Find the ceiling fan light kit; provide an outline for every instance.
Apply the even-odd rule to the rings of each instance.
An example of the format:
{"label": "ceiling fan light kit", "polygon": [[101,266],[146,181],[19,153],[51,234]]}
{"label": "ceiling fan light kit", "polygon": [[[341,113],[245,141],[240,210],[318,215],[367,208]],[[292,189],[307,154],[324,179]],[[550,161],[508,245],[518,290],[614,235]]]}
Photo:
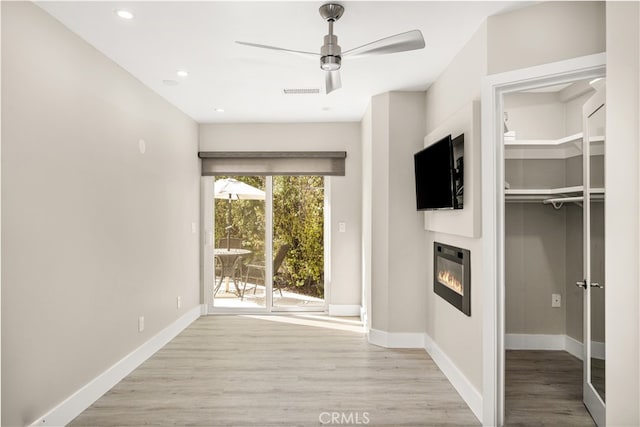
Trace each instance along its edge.
{"label": "ceiling fan light kit", "polygon": [[329,3],[324,5],[319,8],[320,15],[328,22],[329,28],[329,33],[324,36],[324,43],[321,49],[320,68],[326,71],[336,71],[340,69],[341,65],[341,48],[338,44],[337,37],[333,33],[333,23],[339,19],[345,11],[342,5]]}
{"label": "ceiling fan light kit", "polygon": [[327,94],[341,87],[341,81],[339,70],[342,65],[342,58],[347,56],[354,57],[394,53],[425,48],[424,39],[420,30],[414,30],[384,38],[352,49],[343,53],[338,43],[338,38],[333,32],[333,25],[344,14],[344,6],[334,3],[326,3],[319,8],[320,15],[329,25],[328,34],[324,36],[324,42],[320,49],[320,55],[311,52],[299,51],[252,43],[236,41],[236,43],[253,47],[281,51],[320,59],[320,68],[325,72],[325,90]]}

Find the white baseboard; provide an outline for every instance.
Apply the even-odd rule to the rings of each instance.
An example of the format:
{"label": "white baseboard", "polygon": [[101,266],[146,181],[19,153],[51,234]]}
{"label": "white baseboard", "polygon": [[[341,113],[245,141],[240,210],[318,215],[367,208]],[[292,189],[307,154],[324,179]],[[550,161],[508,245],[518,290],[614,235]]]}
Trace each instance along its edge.
{"label": "white baseboard", "polygon": [[569,336],[565,335],[565,346],[564,350],[571,354],[575,357],[581,360],[583,359],[583,344],[577,340]]}
{"label": "white baseboard", "polygon": [[424,349],[424,333],[391,333],[374,329],[370,329],[368,333],[368,341],[372,344],[382,347],[389,348],[417,348]]}
{"label": "white baseboard", "polygon": [[392,333],[374,329],[370,329],[368,333],[368,341],[372,344],[387,348],[420,348],[425,350],[431,357],[478,419],[482,421],[482,397],[480,393],[470,382],[466,377],[428,335],[423,333]]}
{"label": "white baseboard", "polygon": [[[583,344],[577,340],[567,335],[561,334],[554,334],[550,335],[540,334],[505,334],[505,350],[561,350],[566,351],[581,360],[583,359]],[[592,357],[599,359],[605,359],[605,343],[602,342],[592,341]]]}
{"label": "white baseboard", "polygon": [[539,334],[505,334],[505,349],[510,350],[565,350],[565,335]]}
{"label": "white baseboard", "polygon": [[479,421],[483,420],[483,399],[481,394],[459,369],[439,347],[428,334],[424,334],[424,348],[431,357],[438,367],[444,374],[468,406]]}
{"label": "white baseboard", "polygon": [[341,317],[354,316],[358,317],[361,316],[361,305],[344,305],[330,304],[328,309],[330,317],[331,316]]}
{"label": "white baseboard", "polygon": [[63,426],[69,423],[98,399],[145,361],[164,346],[200,316],[203,308],[199,305],[187,312],[182,316],[139,347],[92,380],[46,414],[35,421],[31,426]]}

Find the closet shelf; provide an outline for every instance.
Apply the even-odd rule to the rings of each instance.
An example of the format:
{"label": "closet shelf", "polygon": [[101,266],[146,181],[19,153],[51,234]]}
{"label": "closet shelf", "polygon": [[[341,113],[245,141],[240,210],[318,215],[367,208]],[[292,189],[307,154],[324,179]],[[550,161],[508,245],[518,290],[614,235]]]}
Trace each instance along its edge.
{"label": "closet shelf", "polygon": [[[511,140],[505,139],[504,144],[507,147],[559,147],[573,143],[577,143],[581,144],[583,137],[583,131],[569,136],[557,139],[541,139],[529,140],[525,139],[521,140]],[[590,138],[590,142],[604,142],[604,136],[594,136]]]}
{"label": "closet shelf", "polygon": [[[560,199],[564,199],[565,202],[574,202],[568,198],[575,198],[579,197],[581,199],[576,201],[582,201],[584,188],[583,186],[569,186],[571,187],[548,188],[544,189],[518,188],[505,189],[505,202],[537,202],[551,200],[560,203]],[[590,193],[597,195],[604,195],[604,188],[598,188],[592,188]]]}
{"label": "closet shelf", "polygon": [[[564,159],[581,155],[582,149],[583,132],[556,139],[524,139],[520,140],[504,139],[505,159]],[[592,136],[590,139],[594,152],[602,155],[603,149],[604,136]]]}
{"label": "closet shelf", "polygon": [[564,144],[568,144],[574,142],[581,142],[584,134],[581,132],[562,138],[556,139],[548,139],[526,140],[507,140],[505,139],[504,143],[505,147],[524,147],[528,146],[533,147],[539,147],[543,146],[550,147],[558,147]]}

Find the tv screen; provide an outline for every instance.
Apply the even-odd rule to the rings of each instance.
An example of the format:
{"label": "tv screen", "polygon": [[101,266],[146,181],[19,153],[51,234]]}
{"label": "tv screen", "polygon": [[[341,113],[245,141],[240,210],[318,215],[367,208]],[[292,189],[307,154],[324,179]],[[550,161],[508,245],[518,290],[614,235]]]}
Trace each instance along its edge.
{"label": "tv screen", "polygon": [[414,155],[417,210],[452,209],[456,207],[455,192],[455,175],[453,156],[453,145],[451,135],[449,135],[429,146]]}

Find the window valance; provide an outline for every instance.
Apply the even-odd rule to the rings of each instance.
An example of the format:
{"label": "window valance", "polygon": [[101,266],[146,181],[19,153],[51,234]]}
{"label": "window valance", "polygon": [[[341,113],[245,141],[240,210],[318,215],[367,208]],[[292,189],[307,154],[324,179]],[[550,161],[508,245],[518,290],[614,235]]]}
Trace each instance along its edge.
{"label": "window valance", "polygon": [[241,151],[237,152],[199,152],[198,156],[202,159],[202,176],[227,175],[318,175],[345,176],[345,166],[346,152],[342,151],[321,152],[317,151],[285,152],[254,152]]}

